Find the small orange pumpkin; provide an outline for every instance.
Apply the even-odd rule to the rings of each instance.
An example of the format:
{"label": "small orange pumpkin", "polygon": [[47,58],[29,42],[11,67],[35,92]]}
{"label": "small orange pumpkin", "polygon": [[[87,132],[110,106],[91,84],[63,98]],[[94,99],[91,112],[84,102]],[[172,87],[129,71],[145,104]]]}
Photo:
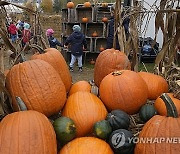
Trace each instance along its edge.
{"label": "small orange pumpkin", "polygon": [[[163,116],[167,116],[167,110],[165,105],[163,101],[159,96],[156,100],[154,105],[159,114]],[[175,105],[177,109],[178,114],[180,115],[180,100],[174,97],[173,94],[174,93],[167,93],[167,95],[171,98]]]}
{"label": "small orange pumpkin", "polygon": [[83,137],[75,139],[64,146],[59,153],[60,154],[113,154],[113,152],[109,145],[104,141],[100,139],[93,137]]}
{"label": "small orange pumpkin", "polygon": [[74,8],[74,6],[75,6],[73,2],[68,2],[67,4],[67,8],[71,8],[70,9]]}
{"label": "small orange pumpkin", "polygon": [[103,7],[108,7],[108,3],[105,3],[105,2],[100,5]]}
{"label": "small orange pumpkin", "polygon": [[79,91],[85,91],[90,92],[91,90],[91,85],[86,81],[79,81],[77,82],[71,86],[71,88],[69,92],[69,96]]}
{"label": "small orange pumpkin", "polygon": [[89,2],[85,2],[84,5],[84,7],[91,7],[91,3]]}
{"label": "small orange pumpkin", "polygon": [[87,17],[83,17],[82,20],[83,23],[87,23],[88,22],[88,18]]}
{"label": "small orange pumpkin", "polygon": [[62,115],[70,118],[75,122],[77,133],[77,137],[80,137],[88,134],[92,131],[93,127],[94,124],[98,121],[103,120],[105,119],[107,115],[107,111],[104,105],[100,99],[98,97],[91,93],[82,91],[80,91],[73,94],[68,98],[62,113]]}
{"label": "small orange pumpkin", "polygon": [[95,63],[94,59],[91,59],[90,64],[92,65],[96,64]]}
{"label": "small orange pumpkin", "polygon": [[92,33],[92,37],[97,37],[98,35],[99,34],[95,31]]}
{"label": "small orange pumpkin", "polygon": [[108,22],[108,18],[107,17],[103,17],[102,20],[102,22],[106,22],[104,23]]}
{"label": "small orange pumpkin", "polygon": [[101,45],[99,49],[100,52],[104,51],[106,49]]}
{"label": "small orange pumpkin", "polygon": [[163,93],[168,92],[168,84],[166,80],[161,76],[153,74],[154,73],[142,72],[138,72],[139,75],[143,78],[146,83],[148,87],[148,99],[153,100],[157,99],[157,97],[161,95]]}

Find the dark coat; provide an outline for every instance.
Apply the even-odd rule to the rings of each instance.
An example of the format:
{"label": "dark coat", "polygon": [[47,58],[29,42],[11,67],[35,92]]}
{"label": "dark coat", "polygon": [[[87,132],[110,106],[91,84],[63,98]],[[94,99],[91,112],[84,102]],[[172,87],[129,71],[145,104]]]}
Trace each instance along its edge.
{"label": "dark coat", "polygon": [[66,47],[69,43],[70,45],[71,54],[73,54],[75,56],[79,56],[83,55],[83,45],[86,50],[87,46],[87,42],[84,35],[82,34],[84,33],[78,32],[74,32],[66,39],[65,43]]}
{"label": "dark coat", "polygon": [[57,48],[57,46],[63,47],[63,46],[57,39],[52,36],[49,36],[48,38],[49,44],[51,48]]}
{"label": "dark coat", "polygon": [[[111,17],[111,19],[109,23],[108,31],[107,44],[107,48],[112,48],[113,46],[114,32],[114,17]],[[125,30],[126,36],[127,37],[129,33],[129,24],[130,20],[129,17],[126,17],[123,21],[122,25],[123,25]],[[116,49],[120,50],[120,47],[118,41],[118,37],[116,34]]]}
{"label": "dark coat", "polygon": [[[107,47],[105,48],[110,49],[113,47],[114,31],[114,17],[111,17],[111,19],[109,23],[108,30],[107,45]],[[116,36],[116,49],[119,50],[120,50],[120,48],[117,35]]]}

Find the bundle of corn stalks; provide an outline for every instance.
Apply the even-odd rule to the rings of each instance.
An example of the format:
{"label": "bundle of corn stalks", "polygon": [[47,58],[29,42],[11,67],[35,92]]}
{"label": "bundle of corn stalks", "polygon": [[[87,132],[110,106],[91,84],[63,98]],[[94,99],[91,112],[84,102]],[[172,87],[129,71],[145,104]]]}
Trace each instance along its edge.
{"label": "bundle of corn stalks", "polygon": [[180,54],[179,56],[177,45],[178,47],[178,42],[180,38],[180,9],[179,4],[180,6],[180,1],[174,0],[161,0],[159,10],[157,10],[155,24],[155,31],[156,29],[155,37],[155,41],[159,29],[161,28],[161,29],[163,33],[163,44],[162,48],[157,57],[155,63],[155,72],[165,77],[169,83],[170,89],[171,92],[175,93],[175,97],[179,98],[180,100]]}

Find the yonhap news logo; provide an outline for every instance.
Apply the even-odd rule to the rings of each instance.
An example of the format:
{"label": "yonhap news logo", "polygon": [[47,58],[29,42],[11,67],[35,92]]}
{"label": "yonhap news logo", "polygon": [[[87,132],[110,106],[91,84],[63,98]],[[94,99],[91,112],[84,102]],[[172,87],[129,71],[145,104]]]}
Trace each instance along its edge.
{"label": "yonhap news logo", "polygon": [[117,149],[125,145],[125,143],[138,144],[136,143],[151,144],[158,144],[165,143],[169,144],[170,143],[175,144],[179,144],[180,142],[180,137],[128,137],[123,133],[125,132],[121,132],[119,133],[115,133],[111,138],[111,142],[114,148]]}

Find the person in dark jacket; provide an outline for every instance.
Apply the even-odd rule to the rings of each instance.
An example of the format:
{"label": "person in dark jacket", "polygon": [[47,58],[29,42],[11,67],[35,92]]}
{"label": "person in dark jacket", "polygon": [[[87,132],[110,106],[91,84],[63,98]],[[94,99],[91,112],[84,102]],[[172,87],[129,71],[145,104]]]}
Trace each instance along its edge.
{"label": "person in dark jacket", "polygon": [[[114,4],[111,8],[111,18],[109,24],[108,30],[107,45],[107,49],[109,49],[113,47],[114,33],[114,16],[115,6]],[[129,17],[126,17],[123,21],[122,25],[124,26],[126,37],[126,39],[128,39],[129,31],[129,24],[130,20]],[[120,50],[120,46],[119,44],[118,37],[116,34],[116,49],[119,50]],[[123,11],[121,16],[123,17],[124,16],[124,12]]]}
{"label": "person in dark jacket", "polygon": [[82,61],[83,49],[86,49],[87,47],[87,42],[83,33],[81,33],[81,27],[78,25],[74,25],[73,28],[73,33],[67,38],[65,42],[65,46],[68,46],[70,44],[71,55],[70,70],[71,71],[73,71],[73,67],[75,62],[77,58],[78,62],[79,71],[82,72]]}
{"label": "person in dark jacket", "polygon": [[47,29],[46,33],[50,47],[51,48],[56,48],[57,50],[57,46],[63,47],[63,46],[54,36],[53,38],[54,30],[50,28],[51,29]]}
{"label": "person in dark jacket", "polygon": [[[108,32],[107,43],[107,47],[105,48],[109,49],[113,48],[114,33],[114,16],[115,6],[114,4],[111,8],[111,16],[108,28]],[[119,41],[118,42],[118,37],[116,34],[116,50],[120,50]]]}
{"label": "person in dark jacket", "polygon": [[[105,48],[109,49],[113,48],[114,33],[114,17],[112,16],[109,23],[108,32],[107,43],[107,47]],[[116,34],[116,50],[120,50],[120,45],[119,44],[118,37]]]}

